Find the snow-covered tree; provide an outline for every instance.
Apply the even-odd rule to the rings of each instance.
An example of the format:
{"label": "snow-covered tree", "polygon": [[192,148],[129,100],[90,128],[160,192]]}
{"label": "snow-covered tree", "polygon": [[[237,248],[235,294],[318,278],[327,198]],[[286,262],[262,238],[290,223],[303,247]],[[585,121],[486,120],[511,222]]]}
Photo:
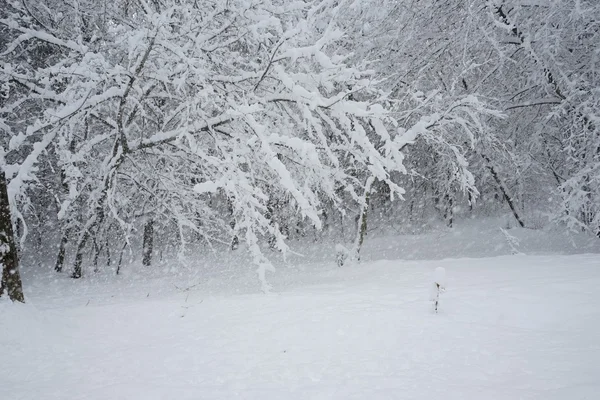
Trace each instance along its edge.
{"label": "snow-covered tree", "polygon": [[[468,133],[480,124],[476,113],[488,111],[472,96],[439,105],[436,110],[413,121],[406,110],[400,119],[395,111],[398,103],[373,81],[373,72],[349,61],[339,45],[345,35],[336,19],[339,6],[321,1],[302,3],[237,1],[115,4],[95,21],[86,20],[97,5],[82,3],[79,8],[66,10],[62,19],[48,26],[33,18],[24,5],[12,4],[8,16],[1,21],[14,36],[3,50],[2,77],[9,92],[20,86],[28,89],[11,97],[1,110],[5,129],[11,137],[10,151],[33,142],[33,148],[23,162],[7,163],[14,212],[17,216],[29,182],[36,181],[35,166],[50,148],[54,166],[62,171],[59,218],[63,223],[63,248],[71,242],[75,248],[73,277],[81,277],[84,253],[90,249],[96,265],[100,250],[121,236],[127,241],[140,218],[163,216],[164,225],[174,224],[183,250],[188,230],[210,243],[239,235],[245,239],[266,289],[265,272],[273,268],[258,246],[260,237],[269,237],[276,248],[286,252],[285,235],[269,209],[270,193],[280,193],[295,212],[317,228],[321,228],[320,207],[324,197],[340,208],[345,197],[356,203],[365,217],[372,185],[380,181],[390,188],[390,198],[405,193],[391,178],[393,173],[405,173],[403,149],[420,136],[439,142],[436,131],[453,125]],[[10,62],[31,42],[41,42],[58,48],[40,67],[13,66]],[[231,210],[232,225],[212,204],[225,198]],[[24,127],[11,118],[16,109],[37,119]],[[456,164],[464,186],[472,186],[462,164]],[[358,254],[364,233],[358,233],[355,249]]]}
{"label": "snow-covered tree", "polygon": [[[104,265],[119,270],[124,252],[141,246],[140,257],[148,267],[160,247],[176,244],[184,256],[191,245],[235,249],[244,241],[266,290],[266,272],[273,269],[261,243],[286,254],[288,239],[338,224],[353,223],[351,256],[358,260],[376,208],[389,222],[401,208],[412,217],[427,207],[451,226],[460,205],[472,207],[479,195],[492,200],[496,208],[506,207],[522,227],[532,209],[544,207],[570,226],[599,234],[600,211],[597,48],[599,6],[590,1],[455,0],[410,2],[394,1],[174,0],[100,3],[89,1],[42,0],[36,3],[5,1],[0,8],[0,166],[5,174],[15,246],[22,249],[31,232],[42,246],[48,241],[57,247],[55,269],[62,272],[70,262],[74,278]],[[392,199],[407,198],[406,206],[396,206]]]}

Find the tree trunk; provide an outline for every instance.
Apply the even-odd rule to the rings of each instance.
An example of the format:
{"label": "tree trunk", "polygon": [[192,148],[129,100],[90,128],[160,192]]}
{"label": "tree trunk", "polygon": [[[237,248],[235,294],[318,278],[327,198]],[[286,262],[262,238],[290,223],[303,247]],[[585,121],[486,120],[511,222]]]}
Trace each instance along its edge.
{"label": "tree trunk", "polygon": [[60,243],[56,262],[55,267],[55,271],[58,272],[62,272],[65,260],[66,254],[66,246],[68,243],[70,231],[70,228],[67,228],[63,234]]}
{"label": "tree trunk", "polygon": [[106,258],[106,266],[109,267],[110,267],[112,262],[111,259],[110,247],[109,238],[107,234],[105,240]]}
{"label": "tree trunk", "polygon": [[88,231],[85,231],[80,239],[78,244],[74,263],[73,272],[71,278],[78,279],[82,277],[82,272],[83,252],[87,243],[87,241],[90,235]]}
{"label": "tree trunk", "polygon": [[364,239],[367,234],[367,229],[368,227],[367,222],[369,202],[369,193],[367,193],[365,197],[365,205],[362,210],[362,214],[360,220],[360,225],[358,238],[357,257],[358,261],[360,258],[359,253],[363,243]]}
{"label": "tree trunk", "polygon": [[236,226],[236,222],[234,216],[234,211],[232,201],[231,203],[231,199],[228,203],[229,212],[231,217],[230,226],[233,232],[233,235],[230,247],[232,251],[237,250],[239,246],[239,239],[237,233]]}
{"label": "tree trunk", "polygon": [[101,248],[100,247],[97,242],[96,238],[94,236],[93,243],[94,254],[93,257],[93,269],[94,273],[95,273],[99,272],[98,263],[99,256]]}
{"label": "tree trunk", "polygon": [[482,154],[481,155],[487,163],[487,167],[492,177],[497,184],[502,193],[504,198],[508,204],[515,218],[521,227],[524,227],[525,225],[523,221],[519,215],[512,199],[508,194],[508,193],[496,171],[491,164],[491,161],[486,155]]}
{"label": "tree trunk", "polygon": [[127,244],[126,240],[121,250],[118,262],[117,270],[116,271],[116,275],[119,275],[122,263],[123,255],[125,249],[127,245]]}
{"label": "tree trunk", "polygon": [[18,259],[16,242],[12,225],[10,209],[7,188],[7,182],[4,171],[0,171],[0,268],[2,271],[2,276],[0,282],[0,297],[7,291],[9,298],[13,301],[25,302],[20,275],[18,268]]}
{"label": "tree trunk", "polygon": [[360,251],[366,235],[367,235],[367,222],[369,203],[370,194],[372,185],[374,181],[374,177],[369,177],[365,185],[364,199],[362,204],[358,222],[359,223],[355,245],[354,252],[354,256],[355,260],[360,261]]}
{"label": "tree trunk", "polygon": [[445,197],[445,203],[444,208],[445,206],[444,218],[446,222],[447,227],[452,228],[453,224],[453,201],[452,197],[448,194],[446,194]]}
{"label": "tree trunk", "polygon": [[144,266],[149,266],[151,265],[153,250],[153,234],[154,228],[153,230],[154,223],[153,219],[149,219],[146,223],[144,227],[143,242],[143,258],[142,262]]}
{"label": "tree trunk", "polygon": [[468,195],[469,211],[471,212],[473,211],[474,199],[472,194],[469,190]]}

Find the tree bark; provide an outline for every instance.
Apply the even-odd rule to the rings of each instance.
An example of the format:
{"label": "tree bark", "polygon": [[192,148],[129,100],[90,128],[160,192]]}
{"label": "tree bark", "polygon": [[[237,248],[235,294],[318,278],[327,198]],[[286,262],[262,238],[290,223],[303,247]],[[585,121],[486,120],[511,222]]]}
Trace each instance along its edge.
{"label": "tree bark", "polygon": [[12,225],[6,178],[4,171],[0,171],[0,268],[2,271],[2,276],[0,282],[0,297],[7,291],[9,298],[13,301],[25,302],[18,266],[19,262],[17,252],[16,242]]}
{"label": "tree bark", "polygon": [[106,266],[109,267],[110,267],[112,262],[111,260],[110,245],[108,235],[106,235],[105,242],[106,255],[107,259],[106,260]]}
{"label": "tree bark", "polygon": [[127,244],[126,240],[121,250],[118,262],[117,270],[116,271],[116,275],[119,275],[122,263],[123,255],[124,252],[127,245]]}
{"label": "tree bark", "polygon": [[512,199],[508,194],[507,189],[505,188],[496,171],[491,164],[491,161],[486,155],[482,154],[481,155],[487,163],[487,167],[493,179],[494,179],[503,195],[504,198],[508,204],[515,218],[521,227],[524,227],[525,225],[523,221],[519,215]]}
{"label": "tree bark", "polygon": [[97,240],[94,236],[93,243],[94,254],[93,257],[93,270],[95,273],[99,272],[98,263],[100,252],[101,249],[97,242]]}
{"label": "tree bark", "polygon": [[60,243],[56,262],[55,267],[55,271],[58,272],[62,272],[66,256],[66,246],[68,243],[70,231],[70,228],[67,228],[63,234]]}
{"label": "tree bark", "polygon": [[452,228],[453,224],[453,201],[452,197],[448,194],[446,194],[445,197],[445,203],[444,205],[445,209],[444,214],[444,218],[446,222],[447,227]]}
{"label": "tree bark", "polygon": [[88,231],[85,231],[82,236],[78,244],[74,263],[73,272],[71,276],[72,278],[77,279],[81,278],[82,276],[83,251],[87,243],[87,241],[90,235]]}
{"label": "tree bark", "polygon": [[144,227],[143,242],[143,257],[142,262],[144,266],[150,266],[152,261],[153,247],[153,241],[154,223],[153,219],[149,219],[146,223]]}
{"label": "tree bark", "polygon": [[367,234],[367,223],[369,203],[371,189],[374,181],[374,177],[369,177],[365,185],[364,199],[362,204],[358,222],[359,222],[356,239],[354,251],[354,257],[356,261],[360,261],[360,251],[362,247],[365,237]]}

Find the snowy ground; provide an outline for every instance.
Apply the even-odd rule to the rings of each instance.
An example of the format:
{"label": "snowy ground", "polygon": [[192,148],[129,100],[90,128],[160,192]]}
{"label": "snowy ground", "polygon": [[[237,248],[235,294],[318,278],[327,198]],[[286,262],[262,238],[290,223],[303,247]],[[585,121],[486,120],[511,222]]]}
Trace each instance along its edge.
{"label": "snowy ground", "polygon": [[[179,282],[155,279],[133,287],[111,283],[82,284],[63,278],[46,287],[30,285],[27,305],[0,304],[0,399],[96,399],[100,400],[205,399],[554,399],[597,399],[600,392],[600,310],[596,295],[600,287],[600,260],[597,254],[553,256],[502,256],[490,258],[425,261],[375,261],[339,269],[330,264],[281,271],[275,281],[278,293],[209,294],[201,284],[188,290],[174,288]],[[449,286],[437,315],[432,312],[427,290],[433,270],[440,265],[447,269]]]}
{"label": "snowy ground", "polygon": [[[464,221],[454,229],[416,235],[370,235],[363,251],[363,264],[338,268],[334,265],[333,242],[306,240],[303,245],[292,243],[293,249],[304,255],[277,261],[279,271],[269,277],[275,292],[261,295],[256,277],[240,251],[184,262],[164,260],[160,268],[145,270],[127,264],[118,278],[109,269],[77,281],[44,269],[44,262],[22,266],[28,304],[18,306],[0,300],[0,399],[50,400],[259,399],[518,399],[563,400],[596,399],[600,390],[600,311],[597,293],[600,287],[600,247],[598,240],[556,232],[513,228],[503,233],[497,220],[484,223]],[[434,269],[441,266],[448,272],[448,291],[441,296],[440,313],[434,314],[428,296]]]}

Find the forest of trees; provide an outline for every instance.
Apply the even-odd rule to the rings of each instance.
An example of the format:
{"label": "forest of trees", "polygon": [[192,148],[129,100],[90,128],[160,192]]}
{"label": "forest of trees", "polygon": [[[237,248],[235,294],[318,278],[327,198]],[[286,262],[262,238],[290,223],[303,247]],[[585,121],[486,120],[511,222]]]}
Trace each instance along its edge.
{"label": "forest of trees", "polygon": [[596,0],[147,0],[0,0],[0,241],[1,293],[24,302],[18,261],[32,252],[51,260],[56,271],[79,279],[101,268],[120,269],[124,251],[140,242],[139,259],[150,268],[158,248],[173,246],[181,253],[190,246],[249,252],[265,289],[268,285],[264,274],[274,269],[264,248],[286,252],[288,239],[350,225],[354,227],[351,257],[358,258],[372,209],[384,210],[386,218],[418,218],[431,213],[451,227],[457,209],[477,210],[482,201],[499,212],[511,213],[517,226],[538,228],[540,210],[549,223],[600,237],[600,3]]}

